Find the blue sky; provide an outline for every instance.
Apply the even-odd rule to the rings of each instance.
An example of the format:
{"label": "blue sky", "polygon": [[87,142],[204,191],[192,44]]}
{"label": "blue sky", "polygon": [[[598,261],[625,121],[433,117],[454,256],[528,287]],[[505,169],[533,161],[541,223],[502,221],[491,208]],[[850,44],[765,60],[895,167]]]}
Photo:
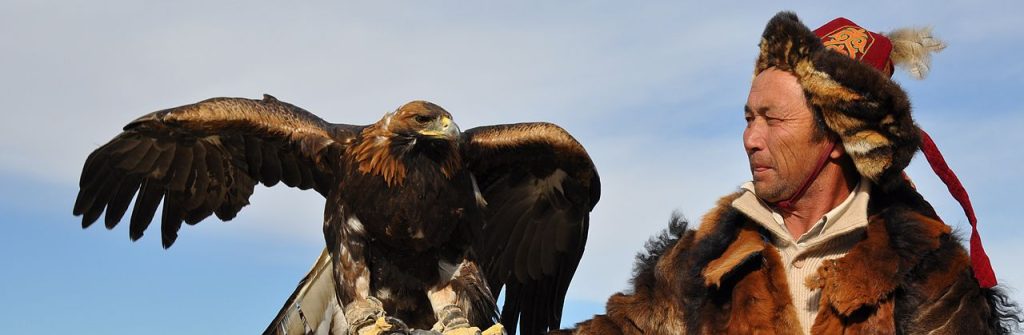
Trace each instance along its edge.
{"label": "blue sky", "polygon": [[[700,2],[516,2],[512,4],[448,2],[401,2],[354,4],[316,1],[288,4],[275,2],[135,1],[6,1],[0,4],[0,97],[4,103],[0,125],[0,266],[0,323],[13,334],[146,334],[214,333],[247,334],[262,331],[322,248],[322,199],[314,193],[282,188],[259,188],[246,209],[229,224],[212,219],[184,228],[174,248],[163,251],[153,231],[135,244],[129,241],[126,227],[81,229],[71,211],[81,166],[88,153],[117,134],[121,126],[143,113],[218,96],[258,97],[267,92],[337,123],[368,124],[410,99],[427,99],[447,108],[464,130],[478,125],[545,120],[563,125],[587,147],[601,173],[604,196],[593,213],[588,249],[571,288],[565,317],[567,325],[601,311],[607,296],[626,287],[634,256],[648,237],[661,229],[675,209],[695,222],[716,200],[749,178],[741,145],[742,109],[763,24],[777,11],[791,8],[812,28],[840,15],[877,31],[931,24],[950,47],[935,57],[931,76],[922,82],[895,75],[913,100],[917,122],[931,133],[971,194],[996,274],[1023,301],[1024,272],[1011,257],[1024,253],[1018,220],[1019,200],[1009,199],[1024,188],[1020,175],[1024,119],[1020,98],[1024,81],[1019,14],[1024,12],[1022,2],[902,2],[898,4],[798,2],[785,5]],[[947,222],[967,233],[966,218],[919,156],[908,172]]]}

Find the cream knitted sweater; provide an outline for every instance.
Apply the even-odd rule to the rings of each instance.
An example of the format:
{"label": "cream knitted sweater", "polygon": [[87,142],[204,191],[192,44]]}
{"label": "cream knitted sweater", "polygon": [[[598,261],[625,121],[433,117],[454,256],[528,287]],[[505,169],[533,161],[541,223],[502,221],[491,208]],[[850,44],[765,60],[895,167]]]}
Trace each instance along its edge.
{"label": "cream knitted sweater", "polygon": [[862,239],[866,227],[868,223],[867,214],[870,186],[870,181],[862,179],[859,184],[844,201],[826,214],[798,239],[792,237],[785,226],[782,216],[757,197],[750,181],[741,187],[745,191],[740,197],[733,201],[732,206],[766,229],[772,234],[771,242],[780,252],[788,279],[788,285],[793,302],[805,334],[809,334],[818,310],[820,291],[816,289],[812,290],[805,285],[807,278],[815,275],[823,260],[840,258],[845,255],[856,242]]}

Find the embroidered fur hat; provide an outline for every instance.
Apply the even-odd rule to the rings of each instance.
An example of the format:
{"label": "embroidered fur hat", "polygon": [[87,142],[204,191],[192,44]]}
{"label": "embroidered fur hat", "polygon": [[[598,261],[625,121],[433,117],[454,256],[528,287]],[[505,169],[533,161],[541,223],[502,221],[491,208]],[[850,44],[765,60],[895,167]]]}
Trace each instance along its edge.
{"label": "embroidered fur hat", "polygon": [[755,75],[772,67],[795,74],[805,92],[812,109],[830,130],[837,134],[860,174],[882,187],[902,179],[902,172],[920,146],[919,130],[911,117],[911,106],[905,92],[882,71],[892,68],[889,55],[893,45],[885,36],[867,31],[844,19],[831,22],[818,30],[827,34],[825,42],[801,23],[794,13],[783,12],[776,15],[767,25],[760,44],[761,52],[756,64]]}
{"label": "embroidered fur hat", "polygon": [[811,109],[830,131],[835,133],[860,174],[886,190],[907,182],[903,172],[917,151],[922,149],[931,166],[963,207],[972,226],[971,255],[975,276],[983,287],[993,287],[996,282],[976,229],[976,220],[967,194],[929,137],[912,121],[910,101],[901,87],[891,80],[893,65],[907,69],[910,74],[919,79],[927,75],[931,53],[944,49],[945,45],[931,36],[930,29],[903,29],[884,35],[869,31],[844,18],[834,20],[812,32],[792,12],[780,12],[769,21],[762,36],[759,56],[755,65],[755,76],[767,69],[774,68],[794,74],[804,91]]}

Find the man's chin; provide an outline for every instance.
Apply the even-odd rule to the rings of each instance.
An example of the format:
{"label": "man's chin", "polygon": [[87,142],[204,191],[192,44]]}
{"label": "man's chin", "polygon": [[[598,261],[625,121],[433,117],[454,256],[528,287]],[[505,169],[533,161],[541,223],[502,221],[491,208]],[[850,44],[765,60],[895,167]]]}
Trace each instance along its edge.
{"label": "man's chin", "polygon": [[755,192],[759,194],[766,190],[771,189],[771,183],[763,178],[754,177],[752,181],[753,187],[754,185]]}
{"label": "man's chin", "polygon": [[764,181],[758,181],[756,178],[753,182],[754,191],[760,199],[764,201],[769,203],[773,203],[781,200],[779,195],[780,191],[778,188]]}

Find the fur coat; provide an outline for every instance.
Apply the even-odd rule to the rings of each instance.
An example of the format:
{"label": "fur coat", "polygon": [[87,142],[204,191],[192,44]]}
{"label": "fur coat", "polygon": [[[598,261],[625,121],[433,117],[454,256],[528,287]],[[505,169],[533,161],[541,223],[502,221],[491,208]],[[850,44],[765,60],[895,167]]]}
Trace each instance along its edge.
{"label": "fur coat", "polygon": [[874,188],[868,208],[869,223],[864,236],[844,257],[826,261],[806,283],[788,283],[779,253],[770,243],[768,232],[729,205],[740,193],[724,197],[710,213],[705,216],[698,230],[687,230],[685,222],[675,218],[667,231],[647,244],[647,252],[639,255],[630,292],[614,294],[607,302],[606,313],[578,324],[575,329],[560,332],[582,334],[799,334],[801,329],[786,285],[807,285],[821,290],[820,307],[812,328],[812,334],[967,334],[1008,333],[1020,320],[1019,310],[997,289],[981,289],[972,274],[968,255],[948,226],[939,220],[931,206],[907,184],[889,191]]}

